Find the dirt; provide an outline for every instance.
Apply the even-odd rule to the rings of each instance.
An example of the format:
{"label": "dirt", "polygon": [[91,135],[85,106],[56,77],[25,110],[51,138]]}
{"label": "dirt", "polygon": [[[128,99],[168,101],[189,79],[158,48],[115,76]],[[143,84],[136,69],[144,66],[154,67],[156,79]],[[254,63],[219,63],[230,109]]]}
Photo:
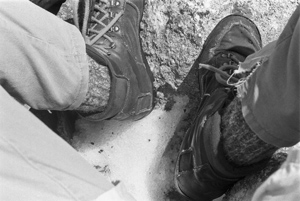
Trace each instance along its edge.
{"label": "dirt", "polygon": [[[196,77],[197,69],[191,69],[193,63],[199,54],[206,38],[215,25],[224,17],[230,14],[237,13],[245,15],[256,23],[261,33],[263,45],[277,39],[295,8],[299,4],[299,0],[198,0],[146,0],[144,14],[141,26],[141,34],[143,49],[155,78],[154,84],[157,94],[155,110],[146,118],[138,122],[126,122],[106,121],[98,123],[93,123],[82,120],[77,120],[75,136],[72,145],[79,153],[97,169],[113,182],[124,182],[138,201],[178,201],[187,200],[180,196],[174,188],[173,177],[173,171],[180,144],[185,131],[189,126],[194,116],[198,98],[198,83]],[[72,16],[69,0],[61,10],[60,17],[66,19]],[[250,193],[243,195],[250,197],[256,187],[254,184]],[[233,198],[239,190],[236,190],[228,194]],[[226,199],[230,200],[227,195]]]}

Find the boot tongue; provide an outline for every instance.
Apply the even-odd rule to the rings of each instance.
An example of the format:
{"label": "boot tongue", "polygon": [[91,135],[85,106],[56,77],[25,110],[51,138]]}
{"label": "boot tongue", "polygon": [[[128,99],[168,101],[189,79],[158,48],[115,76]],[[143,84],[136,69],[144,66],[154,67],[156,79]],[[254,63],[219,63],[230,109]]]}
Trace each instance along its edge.
{"label": "boot tongue", "polygon": [[244,27],[238,25],[234,25],[225,35],[222,40],[221,39],[220,45],[216,51],[231,51],[235,52],[244,57],[246,57],[251,54],[255,52],[257,48],[254,46],[255,42]]}

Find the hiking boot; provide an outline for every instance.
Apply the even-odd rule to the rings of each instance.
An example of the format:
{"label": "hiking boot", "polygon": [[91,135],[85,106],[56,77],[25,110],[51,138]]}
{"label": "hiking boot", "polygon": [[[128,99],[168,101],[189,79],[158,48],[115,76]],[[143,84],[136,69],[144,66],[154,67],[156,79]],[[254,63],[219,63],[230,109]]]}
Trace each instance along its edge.
{"label": "hiking boot", "polygon": [[261,49],[261,39],[259,31],[253,22],[247,18],[239,15],[231,15],[226,17],[218,23],[208,37],[199,56],[193,65],[200,66],[199,74],[200,88],[200,94],[201,98],[197,115],[192,125],[186,133],[184,137],[176,163],[175,172],[175,183],[177,188],[180,193],[193,200],[209,201],[221,196],[236,182],[245,176],[262,169],[266,165],[267,160],[245,167],[237,167],[231,164],[226,160],[220,137],[221,133],[220,129],[221,115],[224,109],[233,99],[236,95],[236,88],[233,86],[242,79],[244,75],[238,77],[231,75],[238,67],[239,63],[244,61],[247,56]]}
{"label": "hiking boot", "polygon": [[115,119],[122,120],[132,118],[135,120],[142,118],[151,112],[153,108],[153,76],[142,49],[139,34],[139,27],[143,12],[144,1],[127,0],[77,0],[74,5],[74,23],[80,30],[86,42],[86,48],[87,54],[99,64],[109,67],[111,79],[110,99],[104,112],[84,115],[87,119],[92,120]]}

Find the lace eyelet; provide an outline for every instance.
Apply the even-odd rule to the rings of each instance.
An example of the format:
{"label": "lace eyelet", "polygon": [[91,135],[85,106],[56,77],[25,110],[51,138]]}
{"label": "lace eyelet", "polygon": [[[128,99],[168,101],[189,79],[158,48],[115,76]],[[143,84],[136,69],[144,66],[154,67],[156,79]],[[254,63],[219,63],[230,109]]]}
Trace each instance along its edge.
{"label": "lace eyelet", "polygon": [[114,26],[114,32],[118,32],[120,29],[118,26]]}

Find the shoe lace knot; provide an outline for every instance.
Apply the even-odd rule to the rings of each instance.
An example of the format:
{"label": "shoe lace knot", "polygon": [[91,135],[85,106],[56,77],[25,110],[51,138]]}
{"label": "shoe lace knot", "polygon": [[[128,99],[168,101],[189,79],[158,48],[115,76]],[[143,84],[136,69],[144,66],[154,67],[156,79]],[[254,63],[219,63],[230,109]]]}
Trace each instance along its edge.
{"label": "shoe lace knot", "polygon": [[[91,21],[90,26],[87,30],[87,39],[89,45],[94,45],[97,41],[97,45],[100,51],[101,51],[105,54],[109,55],[110,53],[107,49],[115,48],[116,44],[112,38],[108,33],[120,31],[118,26],[114,26],[121,16],[123,15],[124,11],[123,9],[115,9],[116,7],[120,7],[121,5],[120,1],[116,0],[96,0],[94,7],[94,10],[92,14],[90,19]],[[115,11],[118,10],[118,12]]]}
{"label": "shoe lace knot", "polygon": [[214,72],[216,80],[221,84],[225,86],[236,86],[243,82],[243,76],[239,74],[235,73],[235,71],[239,69],[240,60],[233,54],[228,52],[219,52],[215,57],[215,59],[221,61],[222,64],[221,64],[219,68],[218,68],[214,66],[213,65],[200,63],[199,66],[200,69],[203,68],[210,71]]}

